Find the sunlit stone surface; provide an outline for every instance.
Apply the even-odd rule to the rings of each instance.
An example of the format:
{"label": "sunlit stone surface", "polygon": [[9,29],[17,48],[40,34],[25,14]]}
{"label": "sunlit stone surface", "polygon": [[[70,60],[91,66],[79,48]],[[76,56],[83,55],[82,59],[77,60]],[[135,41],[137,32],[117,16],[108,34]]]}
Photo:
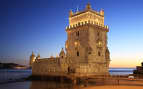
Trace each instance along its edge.
{"label": "sunlit stone surface", "polygon": [[[51,75],[49,74],[56,75],[73,73],[78,75],[79,76],[84,75],[88,76],[89,75],[107,75],[109,74],[108,69],[109,69],[110,57],[110,53],[107,46],[107,32],[109,31],[108,26],[105,26],[104,23],[104,10],[102,10],[99,12],[92,10],[90,4],[87,4],[85,10],[76,12],[74,14],[71,10],[69,13],[69,26],[66,27],[67,36],[67,40],[65,44],[65,53],[63,48],[58,56],[60,57],[56,57],[46,58],[40,59],[40,56],[39,56],[34,60],[34,64],[32,61],[32,75]],[[33,62],[34,56],[31,56],[30,58]]]}

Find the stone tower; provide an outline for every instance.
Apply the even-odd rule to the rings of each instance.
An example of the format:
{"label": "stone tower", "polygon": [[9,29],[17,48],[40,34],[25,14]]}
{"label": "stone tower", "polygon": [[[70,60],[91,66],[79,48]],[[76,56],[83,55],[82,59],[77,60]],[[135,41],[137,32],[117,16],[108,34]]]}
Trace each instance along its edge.
{"label": "stone tower", "polygon": [[29,64],[31,68],[32,65],[35,61],[35,55],[33,51],[30,57],[30,61]]}
{"label": "stone tower", "polygon": [[71,69],[74,69],[76,73],[85,74],[89,74],[93,75],[98,74],[109,74],[108,69],[109,69],[110,57],[110,53],[107,46],[107,32],[109,31],[108,26],[104,25],[104,10],[100,10],[100,12],[98,12],[92,9],[90,4],[88,3],[86,6],[85,10],[76,12],[74,14],[71,10],[69,13],[69,26],[66,27],[67,37],[68,35],[67,40],[65,45],[66,53],[66,59],[67,63]]}

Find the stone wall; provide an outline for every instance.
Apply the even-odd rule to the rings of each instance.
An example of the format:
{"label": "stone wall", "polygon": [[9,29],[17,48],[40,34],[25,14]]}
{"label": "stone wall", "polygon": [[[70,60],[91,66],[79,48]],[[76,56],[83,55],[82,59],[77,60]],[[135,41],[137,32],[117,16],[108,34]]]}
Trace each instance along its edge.
{"label": "stone wall", "polygon": [[54,74],[63,72],[61,68],[61,66],[59,60],[61,59],[57,58],[48,58],[46,59],[39,59],[34,62],[32,66],[32,75],[43,75]]}

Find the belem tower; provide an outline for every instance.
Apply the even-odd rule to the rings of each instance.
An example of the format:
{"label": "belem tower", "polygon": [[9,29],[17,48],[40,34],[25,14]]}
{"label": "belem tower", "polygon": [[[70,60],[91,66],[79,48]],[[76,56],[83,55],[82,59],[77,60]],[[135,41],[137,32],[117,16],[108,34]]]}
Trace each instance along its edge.
{"label": "belem tower", "polygon": [[83,11],[78,11],[74,13],[73,14],[72,9],[69,13],[69,26],[67,26],[65,30],[66,30],[67,34],[67,39],[65,45],[65,50],[62,48],[60,53],[58,57],[42,58],[41,59],[39,54],[35,59],[35,56],[33,52],[31,56],[30,57],[30,64],[32,67],[32,75],[37,75],[41,76],[48,75],[70,74],[71,73],[79,75],[87,75],[85,76],[92,75],[108,75],[109,73],[108,68],[109,70],[110,58],[110,53],[107,46],[107,33],[109,30],[107,25],[104,25],[104,10],[102,9],[98,12],[92,9],[90,4],[88,3]]}

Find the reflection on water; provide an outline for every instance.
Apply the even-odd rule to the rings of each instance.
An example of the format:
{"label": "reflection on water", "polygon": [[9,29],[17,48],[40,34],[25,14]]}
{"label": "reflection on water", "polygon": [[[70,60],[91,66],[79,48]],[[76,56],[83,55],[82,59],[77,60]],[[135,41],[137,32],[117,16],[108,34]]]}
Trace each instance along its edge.
{"label": "reflection on water", "polygon": [[80,89],[79,86],[76,85],[76,86],[71,83],[62,83],[50,81],[32,81],[30,88],[31,89]]}
{"label": "reflection on water", "polygon": [[[44,81],[29,81],[21,82],[15,82],[16,81],[15,80],[17,81],[17,79],[26,78],[32,73],[31,70],[13,70],[5,69],[1,69],[0,72],[0,89],[84,89],[82,88],[86,86],[86,84],[84,83],[79,84],[81,85],[76,85],[76,86],[70,83],[64,83]],[[112,84],[117,85],[117,80],[110,79],[106,80],[98,79],[94,80],[90,79],[88,83],[88,86],[102,85],[106,84],[110,85]],[[122,75],[131,74],[134,69],[124,68],[110,68],[110,70],[109,71],[111,75]],[[126,83],[126,81],[120,81],[120,84]],[[128,85],[132,85],[129,81]],[[14,82],[12,82],[11,81],[15,81]],[[142,84],[143,86],[143,81]],[[10,82],[9,84],[9,80]]]}
{"label": "reflection on water", "polygon": [[[22,70],[8,69],[1,69],[0,72],[0,84],[2,82],[6,82],[10,80],[17,80],[15,79],[25,78],[31,75],[32,74],[32,70],[28,69],[29,70]],[[132,74],[134,69],[135,68],[110,68],[109,71],[111,75],[121,75]]]}
{"label": "reflection on water", "polygon": [[97,86],[101,85],[99,86],[106,85],[117,85],[118,83],[119,82],[115,79],[109,79],[97,78],[95,79],[88,79],[88,82],[85,78],[85,80],[81,79],[83,80],[79,82],[76,82],[76,84],[72,82],[73,83],[62,82],[48,81],[32,81],[31,84],[30,89],[83,89],[84,87],[88,88],[86,87],[93,86]]}

